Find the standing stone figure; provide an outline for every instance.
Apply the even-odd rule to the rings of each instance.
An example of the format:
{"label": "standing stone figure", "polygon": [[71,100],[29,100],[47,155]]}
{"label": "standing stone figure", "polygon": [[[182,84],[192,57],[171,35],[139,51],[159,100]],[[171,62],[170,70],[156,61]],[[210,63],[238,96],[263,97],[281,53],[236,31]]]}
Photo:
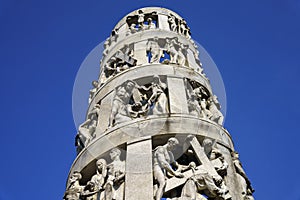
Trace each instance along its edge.
{"label": "standing stone figure", "polygon": [[96,170],[96,174],[92,176],[91,180],[88,182],[86,187],[84,188],[89,191],[87,192],[85,192],[84,195],[84,197],[85,195],[87,200],[96,200],[100,199],[101,191],[104,190],[105,178],[106,180],[107,174],[107,163],[105,159],[98,159],[96,163],[97,168]]}
{"label": "standing stone figure", "polygon": [[155,200],[159,200],[162,198],[164,190],[166,183],[166,176],[167,172],[176,177],[180,178],[184,177],[183,176],[182,172],[174,171],[172,167],[173,166],[178,168],[179,166],[177,162],[175,161],[174,156],[172,152],[176,147],[179,143],[177,139],[173,137],[171,137],[165,145],[156,147],[154,150],[153,157],[153,169],[154,177],[158,184],[158,187],[155,196]]}
{"label": "standing stone figure", "polygon": [[152,94],[150,98],[148,100],[148,104],[151,105],[153,104],[153,114],[160,114],[167,113],[168,111],[168,100],[166,95],[164,91],[166,90],[167,86],[167,85],[160,80],[159,76],[155,75],[153,77],[153,82],[152,82],[150,87],[147,88],[147,90],[151,89],[152,90]]}
{"label": "standing stone figure", "polygon": [[205,98],[201,98],[203,99],[200,99],[200,106],[204,114],[203,113],[203,118],[206,119],[210,119],[212,116],[212,114],[208,108],[207,110],[208,103],[206,99]]}
{"label": "standing stone figure", "polygon": [[121,152],[118,148],[114,148],[110,151],[109,155],[113,162],[108,165],[108,175],[107,182],[105,186],[105,200],[122,200],[124,195],[124,191],[125,167],[125,161],[121,161],[120,157],[121,153]]}
{"label": "standing stone figure", "polygon": [[179,44],[178,53],[178,58],[176,62],[178,64],[182,66],[184,66],[186,62],[186,57],[184,53],[184,51],[185,51],[187,47],[186,48],[183,44]]}
{"label": "standing stone figure", "polygon": [[156,37],[155,36],[153,40],[148,40],[147,45],[146,51],[148,55],[149,51],[151,54],[150,64],[151,63],[159,63],[160,61],[161,56],[162,58],[163,52],[160,47],[158,42],[158,38]]}
{"label": "standing stone figure", "polygon": [[167,38],[166,41],[166,47],[165,45],[166,50],[170,55],[170,63],[177,63],[178,57],[178,52],[176,48],[175,47],[177,44],[178,46],[178,38],[173,38],[171,39]]}
{"label": "standing stone figure", "polygon": [[138,20],[139,28],[142,29],[144,28],[144,23],[145,19],[144,18],[145,16],[142,10],[139,10],[138,13]]}
{"label": "standing stone figure", "polygon": [[190,92],[192,93],[188,96],[190,96],[187,103],[188,103],[188,107],[189,111],[190,114],[198,117],[203,117],[203,114],[201,108],[194,92]]}
{"label": "standing stone figure", "polygon": [[214,95],[208,99],[208,103],[209,111],[211,112],[212,116],[210,118],[211,120],[216,122],[220,125],[222,125],[224,120],[224,117],[220,110],[221,108],[220,104],[216,96]]}
{"label": "standing stone figure", "polygon": [[171,31],[172,31],[176,32],[177,28],[177,23],[176,25],[175,17],[172,15],[170,15],[168,19],[168,20],[170,27]]}
{"label": "standing stone figure", "polygon": [[82,175],[80,173],[75,171],[72,175],[69,180],[69,187],[67,188],[65,193],[63,199],[68,200],[80,200],[81,193],[83,192],[84,186],[81,186],[79,183],[80,179],[81,181]]}
{"label": "standing stone figure", "polygon": [[100,84],[99,85],[98,81],[94,81],[96,80],[92,81],[92,85],[93,87],[89,92],[89,98],[88,103],[90,103],[94,97],[96,93],[99,88]]}
{"label": "standing stone figure", "polygon": [[234,151],[232,152],[231,153],[233,162],[237,175],[237,176],[239,180],[239,184],[241,184],[242,188],[242,194],[244,198],[244,200],[251,200],[253,199],[252,194],[254,191],[254,190],[251,185],[250,181],[247,176],[245,172],[239,159],[239,155],[238,152]]}
{"label": "standing stone figure", "polygon": [[94,108],[88,113],[88,116],[87,116],[90,121],[89,125],[88,127],[92,138],[93,137],[94,139],[95,135],[95,133],[94,135],[98,122],[98,118],[100,110],[100,106],[99,104],[95,104]]}
{"label": "standing stone figure", "polygon": [[179,33],[183,35],[186,35],[186,33],[188,30],[187,29],[187,25],[185,20],[183,19],[179,21]]}

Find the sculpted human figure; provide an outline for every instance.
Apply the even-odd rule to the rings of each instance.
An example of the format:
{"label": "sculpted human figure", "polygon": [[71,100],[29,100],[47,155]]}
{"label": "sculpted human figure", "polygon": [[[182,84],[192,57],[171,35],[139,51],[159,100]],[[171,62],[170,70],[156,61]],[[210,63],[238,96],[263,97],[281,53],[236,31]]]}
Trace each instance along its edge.
{"label": "sculpted human figure", "polygon": [[112,46],[114,42],[115,44],[117,42],[118,34],[116,29],[112,31],[111,35],[109,41],[110,39],[110,46]]}
{"label": "sculpted human figure", "polygon": [[138,22],[140,29],[143,29],[144,27],[144,23],[145,19],[144,18],[145,16],[142,10],[139,10],[138,13]]}
{"label": "sculpted human figure", "polygon": [[108,175],[107,182],[105,186],[105,200],[119,200],[123,199],[124,191],[125,168],[125,161],[121,161],[120,157],[121,153],[121,152],[118,148],[114,148],[110,151],[109,155],[112,160],[112,161],[108,166]]}
{"label": "sculpted human figure", "polygon": [[147,90],[151,89],[152,90],[152,94],[150,98],[148,100],[148,104],[151,105],[153,104],[153,114],[158,114],[167,113],[168,111],[168,100],[166,95],[164,91],[166,90],[167,86],[165,83],[161,82],[161,81],[158,75],[154,75],[153,77],[153,81],[150,86],[150,87],[147,88]]}
{"label": "sculpted human figure", "polygon": [[212,115],[212,114],[208,108],[207,110],[208,103],[206,99],[205,98],[201,98],[203,99],[200,99],[200,105],[203,112],[204,113],[203,116],[204,119],[210,119]]}
{"label": "sculpted human figure", "polygon": [[151,54],[151,56],[150,63],[159,63],[160,61],[161,56],[162,58],[163,53],[162,49],[160,47],[158,42],[158,38],[156,37],[155,36],[153,40],[148,40],[147,45],[146,51],[147,53],[150,52]]}
{"label": "sculpted human figure", "polygon": [[115,96],[114,96],[112,104],[112,108],[109,120],[109,127],[111,127],[115,124],[122,122],[127,121],[131,119],[131,114],[133,114],[132,107],[129,103],[135,87],[135,83],[132,81],[126,81],[126,82],[121,85],[122,86],[117,87]]}
{"label": "sculpted human figure", "polygon": [[212,177],[205,169],[201,169],[195,168],[195,170],[193,171],[197,170],[197,174],[194,171],[194,175],[188,179],[183,187],[181,194],[181,199],[179,200],[196,200],[207,199],[201,194],[205,194],[207,197],[211,198],[222,197],[228,192],[228,188],[223,188],[220,186],[222,182],[222,178],[219,176]]}
{"label": "sculpted human figure", "polygon": [[200,117],[203,117],[205,119],[209,119],[212,115],[212,113],[208,110],[207,106],[208,108],[208,103],[206,99],[208,95],[203,86],[198,86],[200,87],[197,87],[193,89],[193,93],[194,93],[196,97],[199,102],[200,108],[201,106],[202,116]]}
{"label": "sculpted human figure", "polygon": [[[191,40],[190,28],[187,26],[185,35],[187,39]],[[193,41],[192,40],[192,42],[193,42]]]}
{"label": "sculpted human figure", "polygon": [[155,29],[156,27],[155,22],[154,24],[152,18],[148,18],[147,20],[148,24],[147,29]]}
{"label": "sculpted human figure", "polygon": [[169,21],[171,31],[175,31],[176,33],[177,25],[175,20],[175,16],[171,15],[168,17],[168,23]]}
{"label": "sculpted human figure", "polygon": [[188,107],[189,111],[190,114],[198,117],[203,117],[203,114],[201,108],[194,92],[191,92],[190,96],[187,103],[188,103]]}
{"label": "sculpted human figure", "polygon": [[178,50],[178,58],[176,62],[178,64],[182,66],[184,66],[186,61],[186,57],[184,53],[184,51],[185,51],[187,47],[186,47],[182,44],[180,44]]}
{"label": "sculpted human figure", "polygon": [[219,101],[218,101],[216,96],[215,95],[211,96],[208,100],[208,106],[209,110],[212,114],[212,116],[210,118],[211,120],[216,122],[221,125],[223,124],[224,118],[224,117],[220,110],[221,108]]}
{"label": "sculpted human figure", "polygon": [[95,133],[94,135],[98,122],[98,117],[100,110],[100,105],[98,104],[96,104],[92,110],[89,113],[87,117],[87,120],[79,126],[77,136],[76,134],[75,141],[75,145],[77,149],[77,153],[79,153],[83,148],[87,146],[87,145],[90,141],[92,139],[95,137]]}
{"label": "sculpted human figure", "polygon": [[242,186],[243,191],[242,194],[244,198],[244,200],[251,200],[253,199],[252,194],[254,191],[254,190],[251,185],[251,183],[246,174],[239,159],[239,155],[238,152],[234,151],[231,154],[233,163],[236,171],[239,182]]}
{"label": "sculpted human figure", "polygon": [[96,200],[100,199],[101,190],[102,192],[104,189],[105,180],[107,176],[107,163],[105,159],[98,159],[96,163],[97,168],[96,170],[96,174],[92,176],[91,180],[89,181],[85,187],[85,191],[81,195],[86,197],[86,200]]}
{"label": "sculpted human figure", "polygon": [[229,165],[224,158],[223,154],[216,148],[214,148],[214,146],[213,141],[209,138],[205,138],[203,141],[202,145],[204,149],[205,154],[206,154],[209,159],[209,160],[213,160],[218,158],[222,162],[222,166],[214,166],[219,175],[221,175],[223,178],[225,174],[226,176],[227,170],[227,169]]}
{"label": "sculpted human figure", "polygon": [[81,186],[79,183],[82,177],[80,173],[75,171],[71,176],[69,180],[69,187],[67,188],[65,193],[63,199],[68,200],[80,200],[81,193],[83,192],[84,188],[84,186]]}
{"label": "sculpted human figure", "polygon": [[117,73],[118,59],[114,56],[112,56],[109,60],[104,67],[104,71],[107,78]]}
{"label": "sculpted human figure", "polygon": [[76,135],[75,139],[75,143],[77,154],[79,154],[84,147],[87,146],[88,142],[90,141],[91,135],[89,130],[88,125],[90,121],[88,120],[79,126],[77,135]]}
{"label": "sculpted human figure", "polygon": [[129,28],[126,34],[126,35],[133,34],[137,32],[136,25],[137,24],[133,23],[129,26]]}
{"label": "sculpted human figure", "polygon": [[110,44],[110,37],[106,39],[103,45],[104,48],[101,61],[102,63],[102,61],[107,55],[109,50]]}
{"label": "sculpted human figure", "polygon": [[95,94],[99,88],[100,84],[99,85],[98,81],[92,81],[93,88],[89,91],[89,101],[88,102],[90,103],[92,99],[93,99]]}
{"label": "sculpted human figure", "polygon": [[94,108],[88,113],[87,117],[90,121],[88,128],[89,128],[90,133],[92,137],[96,137],[95,136],[94,134],[98,123],[98,118],[100,110],[100,106],[99,104],[95,104]]}
{"label": "sculpted human figure", "polygon": [[158,188],[155,195],[155,200],[159,200],[162,198],[164,190],[166,183],[167,173],[168,173],[174,176],[181,178],[183,177],[183,174],[177,171],[174,171],[172,167],[173,166],[178,168],[179,166],[177,162],[175,161],[174,156],[172,152],[179,143],[177,139],[173,137],[171,137],[165,145],[156,147],[154,150],[153,157],[153,171],[154,177],[158,184]]}
{"label": "sculpted human figure", "polygon": [[187,29],[187,25],[185,20],[183,19],[179,21],[179,33],[183,35],[186,35]]}
{"label": "sculpted human figure", "polygon": [[171,39],[167,38],[166,41],[166,45],[165,47],[167,51],[170,55],[170,63],[177,63],[178,57],[178,52],[175,47],[175,45],[178,45],[178,38],[173,38]]}

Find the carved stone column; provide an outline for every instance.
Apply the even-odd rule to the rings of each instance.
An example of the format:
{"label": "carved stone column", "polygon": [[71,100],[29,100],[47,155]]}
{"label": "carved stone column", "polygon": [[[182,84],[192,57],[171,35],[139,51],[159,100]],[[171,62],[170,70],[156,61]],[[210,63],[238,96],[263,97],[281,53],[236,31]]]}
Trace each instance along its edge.
{"label": "carved stone column", "polygon": [[197,47],[191,39],[190,29],[184,19],[172,11],[162,8],[150,7],[133,11],[120,20],[105,43],[99,78],[90,94],[86,120],[79,128],[76,137],[77,156],[71,167],[67,183],[64,199],[93,200],[135,200],[139,199],[148,200],[158,200],[162,198],[182,200],[191,199],[230,199],[234,200],[253,199],[252,194],[253,190],[235,151],[231,136],[223,126],[223,116],[220,110],[220,105],[210,86],[209,77],[204,76],[205,68],[200,62]]}

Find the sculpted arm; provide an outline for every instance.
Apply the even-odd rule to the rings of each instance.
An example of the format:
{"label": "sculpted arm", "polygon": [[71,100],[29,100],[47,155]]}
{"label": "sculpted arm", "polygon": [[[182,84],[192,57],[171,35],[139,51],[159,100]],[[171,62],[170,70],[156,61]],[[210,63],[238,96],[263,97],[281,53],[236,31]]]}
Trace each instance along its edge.
{"label": "sculpted arm", "polygon": [[161,148],[160,148],[156,151],[155,155],[156,153],[156,157],[161,166],[168,172],[173,175],[177,177],[177,176],[182,177],[182,174],[174,171],[171,166],[166,160],[164,154],[164,150]]}

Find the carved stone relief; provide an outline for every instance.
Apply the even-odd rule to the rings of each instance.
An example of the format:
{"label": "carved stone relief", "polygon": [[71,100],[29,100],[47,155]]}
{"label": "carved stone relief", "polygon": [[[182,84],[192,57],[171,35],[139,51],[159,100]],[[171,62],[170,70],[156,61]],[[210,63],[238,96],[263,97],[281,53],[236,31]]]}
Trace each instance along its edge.
{"label": "carved stone relief", "polygon": [[149,63],[160,63],[160,59],[163,55],[163,51],[159,44],[158,39],[157,37],[152,38],[154,39],[149,39],[146,45],[147,45],[146,49],[146,53],[151,55],[150,56]]}
{"label": "carved stone relief", "polygon": [[244,200],[250,200],[254,199],[252,195],[252,194],[254,191],[254,190],[251,185],[251,183],[246,174],[239,159],[239,155],[238,152],[234,152],[236,151],[232,152],[231,151],[232,159],[233,163],[236,171],[236,173],[238,180],[239,183],[242,187],[242,195]]}
{"label": "carved stone relief", "polygon": [[[184,145],[183,146],[183,151],[192,154],[187,157],[196,157],[199,161],[188,161],[181,157],[176,161],[172,152],[179,143],[177,139],[172,137],[168,139],[167,143],[161,146],[157,146],[153,151],[153,168],[154,182],[155,200],[159,200],[163,197],[167,197],[167,199],[179,200],[198,199],[220,199],[230,199],[231,197],[221,175],[216,172],[212,174],[212,170],[215,170],[213,166],[221,166],[222,164],[219,158],[215,158],[209,161],[202,147],[194,136],[188,136]],[[193,148],[185,148],[185,145],[187,145]],[[181,160],[185,164],[178,164]],[[203,160],[205,157],[207,161]]]}
{"label": "carved stone relief", "polygon": [[82,199],[91,200],[98,200],[103,199],[104,193],[105,186],[107,179],[107,163],[105,159],[98,159],[96,163],[96,172],[92,177],[87,183],[82,194],[80,195],[84,198]]}
{"label": "carved stone relief", "polygon": [[166,92],[167,88],[167,85],[161,81],[159,76],[154,75],[152,81],[144,85],[140,85],[134,81],[129,80],[125,82],[121,85],[116,88],[114,98],[113,98],[111,114],[109,120],[109,128],[116,124],[128,121],[132,119],[149,115],[153,114],[154,115],[166,113],[168,112],[168,100]]}
{"label": "carved stone relief", "polygon": [[101,84],[102,84],[109,78],[132,67],[136,65],[137,60],[134,58],[133,57],[133,45],[131,45],[125,44],[123,48],[117,51],[107,62],[104,67],[103,74],[102,72],[100,80]]}
{"label": "carved stone relief", "polygon": [[[154,37],[153,39],[149,39],[147,43],[146,54],[148,55],[149,59],[149,63],[161,63],[161,62],[166,64],[169,63],[177,64],[182,66],[186,66],[187,64],[187,53],[188,45],[184,45],[184,44],[179,42],[177,37],[173,38],[162,38]],[[166,54],[168,54],[170,58],[170,59],[166,58]]]}
{"label": "carved stone relief", "polygon": [[179,42],[178,39],[179,38],[166,38],[165,50],[170,56],[170,63],[173,63],[178,64],[184,66],[186,65],[186,57],[188,45],[185,45]]}
{"label": "carved stone relief", "polygon": [[224,118],[224,117],[220,110],[221,108],[221,106],[217,98],[218,97],[214,95],[212,96],[208,99],[208,108],[212,115],[211,114],[211,118],[210,116],[209,119],[221,125],[223,124]]}
{"label": "carved stone relief", "polygon": [[69,180],[69,186],[66,190],[63,199],[66,200],[80,200],[81,195],[84,189],[84,186],[81,186],[79,182],[81,180],[82,176],[80,172],[74,172],[71,176]]}
{"label": "carved stone relief", "polygon": [[118,148],[114,148],[110,151],[109,155],[112,161],[107,167],[108,167],[108,176],[107,181],[105,185],[105,200],[122,200],[124,197],[124,189],[125,183],[124,185],[125,175],[125,161],[120,160],[121,152]]}
{"label": "carved stone relief", "polygon": [[191,39],[191,36],[190,29],[187,24],[185,20],[183,19],[179,19],[174,16],[175,15],[169,14],[168,20],[170,28],[170,30],[178,33],[184,36],[188,39]]}
{"label": "carved stone relief", "polygon": [[89,96],[88,103],[90,104],[92,100],[97,92],[100,86],[99,82],[94,80],[92,83],[93,88],[89,91]]}
{"label": "carved stone relief", "polygon": [[156,147],[153,152],[153,172],[154,178],[157,184],[154,190],[155,192],[155,200],[159,200],[163,197],[164,189],[166,185],[167,174],[180,178],[182,178],[185,176],[179,171],[174,171],[172,165],[177,168],[179,168],[179,167],[178,163],[174,160],[174,156],[172,152],[179,143],[177,139],[175,138],[169,138],[167,143],[165,145]]}
{"label": "carved stone relief", "polygon": [[90,111],[87,117],[87,120],[79,126],[77,136],[76,134],[75,140],[75,144],[77,152],[78,153],[85,147],[89,144],[88,143],[97,135],[94,134],[98,123],[98,118],[100,109],[100,105],[98,104],[96,104],[94,108]]}
{"label": "carved stone relief", "polygon": [[74,172],[69,181],[69,186],[66,191],[64,197],[65,200],[123,200],[124,196],[125,169],[125,161],[121,159],[121,152],[118,148],[114,148],[109,151],[109,156],[112,162],[108,164],[106,160],[102,158],[96,161],[96,171],[89,181],[84,185],[80,185],[79,182],[82,176],[79,172]]}
{"label": "carved stone relief", "polygon": [[128,29],[126,33],[126,35],[134,34],[135,33],[141,31],[153,29],[157,28],[158,15],[154,12],[150,13],[145,13],[141,10],[138,10],[138,11],[137,15],[132,16],[128,16],[126,21],[127,23]]}
{"label": "carved stone relief", "polygon": [[216,95],[211,96],[211,95],[205,87],[195,81],[186,79],[185,82],[187,90],[188,105],[189,111],[190,114],[202,118],[211,120],[221,125],[223,124],[224,119],[223,115],[220,110],[221,108],[220,104],[217,99]]}

